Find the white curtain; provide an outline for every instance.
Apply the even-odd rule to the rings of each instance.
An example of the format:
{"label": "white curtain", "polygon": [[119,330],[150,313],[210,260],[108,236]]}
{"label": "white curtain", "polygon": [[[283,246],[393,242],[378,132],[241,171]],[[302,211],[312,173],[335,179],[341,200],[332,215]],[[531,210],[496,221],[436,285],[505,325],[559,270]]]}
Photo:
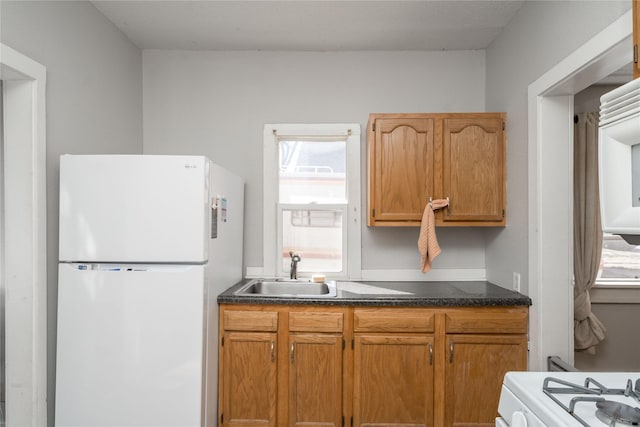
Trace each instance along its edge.
{"label": "white curtain", "polygon": [[594,285],[599,268],[602,246],[602,232],[600,216],[598,181],[598,113],[581,113],[576,116],[574,130],[574,328],[575,350],[595,353],[595,346],[604,339],[606,329],[599,319],[591,312],[591,305],[589,291]]}

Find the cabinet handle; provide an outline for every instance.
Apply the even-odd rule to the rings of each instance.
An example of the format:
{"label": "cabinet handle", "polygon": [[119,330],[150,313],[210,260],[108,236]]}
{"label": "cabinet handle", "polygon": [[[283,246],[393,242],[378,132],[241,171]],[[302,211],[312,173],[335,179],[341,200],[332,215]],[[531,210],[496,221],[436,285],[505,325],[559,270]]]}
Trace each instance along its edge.
{"label": "cabinet handle", "polygon": [[292,342],[291,344],[290,353],[290,357],[291,363],[294,363],[294,356],[295,346],[295,342]]}
{"label": "cabinet handle", "polygon": [[429,365],[433,365],[433,344],[431,343],[429,343]]}
{"label": "cabinet handle", "polygon": [[447,203],[447,214],[450,215],[450,200],[448,196],[446,197]]}
{"label": "cabinet handle", "polygon": [[454,347],[454,343],[451,339],[450,344],[450,350],[449,361],[450,363],[453,362]]}
{"label": "cabinet handle", "polygon": [[273,340],[272,339],[270,347],[271,357],[271,361],[274,362],[275,360],[275,344]]}

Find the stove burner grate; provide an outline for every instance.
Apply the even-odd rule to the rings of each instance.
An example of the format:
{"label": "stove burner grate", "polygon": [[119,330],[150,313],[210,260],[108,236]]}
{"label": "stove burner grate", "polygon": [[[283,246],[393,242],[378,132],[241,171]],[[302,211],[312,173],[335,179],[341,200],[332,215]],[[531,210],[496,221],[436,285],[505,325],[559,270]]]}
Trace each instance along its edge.
{"label": "stove burner grate", "polygon": [[[596,405],[600,405],[604,408],[611,406],[601,395],[623,395],[634,399],[640,403],[640,379],[636,380],[634,388],[633,383],[629,378],[624,389],[609,389],[592,378],[588,377],[585,381],[583,386],[552,377],[546,377],[543,383],[543,392],[584,426],[591,427],[574,412],[577,403],[586,402],[596,402]],[[634,420],[633,415],[640,415],[640,410],[621,403],[619,404],[631,408],[632,411],[621,409],[613,415],[607,415],[607,409],[599,409],[600,414],[603,418],[608,417],[609,421],[605,421],[600,418],[603,422],[608,423],[610,427],[615,426],[617,422],[621,423],[625,422],[629,425],[640,425],[640,421]],[[554,394],[581,394],[571,399],[568,407],[561,402]],[[555,387],[550,386],[550,383],[556,383]],[[627,421],[627,417],[631,417],[631,421]],[[637,410],[638,414],[633,413]]]}
{"label": "stove burner grate", "polygon": [[597,410],[596,415],[600,420],[612,427],[613,427],[619,424],[624,425],[636,426],[640,425],[640,409],[632,407],[623,403],[604,400],[596,403]]}

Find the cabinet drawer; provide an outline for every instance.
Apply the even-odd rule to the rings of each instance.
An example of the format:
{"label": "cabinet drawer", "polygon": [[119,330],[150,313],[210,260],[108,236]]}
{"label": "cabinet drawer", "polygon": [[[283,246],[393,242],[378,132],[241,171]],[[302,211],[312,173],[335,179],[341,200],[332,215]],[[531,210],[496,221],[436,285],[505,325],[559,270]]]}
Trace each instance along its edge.
{"label": "cabinet drawer", "polygon": [[483,308],[477,309],[468,309],[452,310],[446,313],[446,324],[445,328],[447,333],[511,333],[526,334],[528,327],[528,308]]}
{"label": "cabinet drawer", "polygon": [[344,317],[343,313],[303,312],[291,312],[289,316],[289,330],[293,332],[343,332]]}
{"label": "cabinet drawer", "polygon": [[354,332],[434,332],[434,311],[427,309],[357,309],[354,313]]}
{"label": "cabinet drawer", "polygon": [[278,312],[248,311],[238,311],[229,310],[225,311],[224,310],[223,321],[224,330],[247,331],[277,331],[278,319]]}

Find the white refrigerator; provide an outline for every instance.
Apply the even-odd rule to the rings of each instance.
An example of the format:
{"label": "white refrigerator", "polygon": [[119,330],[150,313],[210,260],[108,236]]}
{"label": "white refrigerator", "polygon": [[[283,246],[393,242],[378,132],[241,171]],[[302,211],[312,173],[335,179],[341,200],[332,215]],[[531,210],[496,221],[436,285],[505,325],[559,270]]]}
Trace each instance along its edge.
{"label": "white refrigerator", "polygon": [[110,427],[217,426],[217,400],[218,294],[242,278],[242,258],[244,183],[241,179],[201,156],[113,155],[62,155],[60,163],[59,265],[55,415],[55,426]]}

